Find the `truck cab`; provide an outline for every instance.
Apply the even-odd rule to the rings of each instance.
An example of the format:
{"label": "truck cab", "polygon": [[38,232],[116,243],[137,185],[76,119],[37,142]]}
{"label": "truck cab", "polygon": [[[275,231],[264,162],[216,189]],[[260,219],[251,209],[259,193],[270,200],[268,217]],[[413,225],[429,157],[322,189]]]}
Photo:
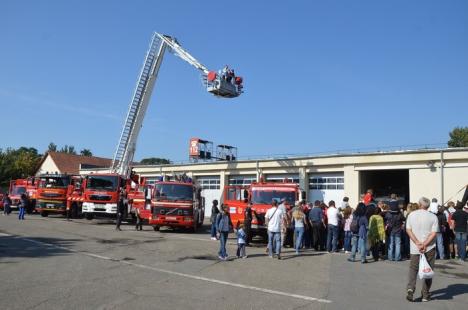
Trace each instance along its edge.
{"label": "truck cab", "polygon": [[12,202],[11,209],[17,209],[19,204],[20,200],[22,194],[26,194],[28,200],[28,204],[26,208],[26,213],[30,214],[34,211],[36,203],[37,190],[39,181],[34,177],[32,177],[25,179],[18,179],[10,181],[9,191],[9,195]]}
{"label": "truck cab", "polygon": [[223,199],[224,203],[228,208],[233,225],[236,227],[244,222],[244,213],[247,206],[250,202],[252,205],[252,211],[253,217],[251,227],[253,233],[264,236],[266,234],[265,217],[266,212],[271,208],[272,201],[275,200],[279,202],[284,199],[293,207],[299,199],[300,190],[298,184],[285,181],[281,183],[277,182],[255,182],[248,186],[226,186],[223,193]]}
{"label": "truck cab", "polygon": [[190,181],[161,181],[154,184],[154,193],[151,200],[151,214],[149,220],[149,224],[153,226],[154,230],[158,231],[162,226],[187,228],[195,232],[198,228],[202,226],[204,219],[204,201],[201,196],[201,189]]}
{"label": "truck cab", "polygon": [[39,186],[37,190],[37,197],[36,210],[44,217],[48,216],[49,213],[56,213],[66,215],[67,196],[68,186],[70,185],[71,177],[70,175],[60,174],[44,174],[39,176]]}
{"label": "truck cab", "polygon": [[90,220],[94,218],[95,215],[108,216],[113,216],[117,215],[117,206],[119,198],[119,192],[120,188],[125,186],[125,182],[120,175],[113,173],[94,173],[86,176],[83,182],[83,195],[82,212],[86,219]]}

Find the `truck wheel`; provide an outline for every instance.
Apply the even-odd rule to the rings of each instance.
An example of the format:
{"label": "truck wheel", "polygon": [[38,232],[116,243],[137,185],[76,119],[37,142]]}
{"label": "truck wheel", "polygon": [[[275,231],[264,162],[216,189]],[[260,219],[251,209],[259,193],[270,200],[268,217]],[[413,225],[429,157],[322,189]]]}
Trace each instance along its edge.
{"label": "truck wheel", "polygon": [[197,232],[197,228],[199,227],[198,221],[194,221],[194,223],[192,227],[190,228],[190,232],[195,233]]}
{"label": "truck wheel", "polygon": [[40,217],[47,217],[48,216],[48,212],[44,211],[41,211],[40,215],[42,216]]}
{"label": "truck wheel", "polygon": [[90,213],[86,213],[85,216],[86,220],[93,220],[94,216],[94,215]]}
{"label": "truck wheel", "polygon": [[160,229],[160,227],[155,225],[156,226],[153,226],[154,231],[159,231]]}

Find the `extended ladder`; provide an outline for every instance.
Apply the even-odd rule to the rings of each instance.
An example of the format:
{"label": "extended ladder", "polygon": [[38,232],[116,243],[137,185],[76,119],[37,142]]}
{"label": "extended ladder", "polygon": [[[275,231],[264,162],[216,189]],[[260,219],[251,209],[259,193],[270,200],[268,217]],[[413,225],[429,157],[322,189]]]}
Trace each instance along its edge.
{"label": "extended ladder", "polygon": [[134,157],[138,137],[148,106],[157,76],[167,47],[175,54],[199,70],[204,75],[208,74],[208,69],[204,65],[199,62],[179,45],[176,39],[166,35],[162,35],[154,32],[150,46],[145,58],[144,64],[139,76],[138,81],[128,111],[127,115],[113,159],[111,168],[111,172],[119,174],[126,177],[130,176],[130,167]]}

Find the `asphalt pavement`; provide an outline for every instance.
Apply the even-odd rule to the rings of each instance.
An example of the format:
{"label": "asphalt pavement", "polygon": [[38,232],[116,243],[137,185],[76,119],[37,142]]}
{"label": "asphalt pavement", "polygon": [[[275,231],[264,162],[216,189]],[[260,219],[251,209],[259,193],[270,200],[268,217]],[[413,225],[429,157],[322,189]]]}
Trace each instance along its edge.
{"label": "asphalt pavement", "polygon": [[372,262],[368,264],[346,262],[347,255],[306,250],[299,256],[295,256],[293,249],[285,249],[282,260],[270,259],[265,252],[265,245],[259,242],[247,248],[248,259],[234,258],[236,246],[233,233],[228,245],[229,261],[219,261],[217,257],[218,242],[210,240],[207,225],[197,233],[166,229],[156,232],[150,226],[145,226],[143,231],[135,231],[132,225],[122,225],[122,231],[116,231],[111,220],[76,220],[68,221],[60,216],[52,216],[45,218],[35,215],[26,216],[26,220],[20,222],[14,214],[0,217],[0,309],[363,309],[466,309],[468,302],[468,264],[452,261],[437,261],[432,292],[434,300],[424,303],[419,300],[420,281],[417,287],[416,302],[410,303],[405,300],[405,289],[407,278],[408,262]]}

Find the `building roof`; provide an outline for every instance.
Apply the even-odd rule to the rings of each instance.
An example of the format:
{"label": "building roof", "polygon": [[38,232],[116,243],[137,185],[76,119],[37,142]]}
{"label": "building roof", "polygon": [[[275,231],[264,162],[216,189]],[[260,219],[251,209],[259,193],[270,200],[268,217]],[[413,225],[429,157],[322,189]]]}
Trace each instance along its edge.
{"label": "building roof", "polygon": [[104,158],[92,156],[88,156],[76,155],[60,152],[48,151],[43,157],[40,163],[39,167],[41,167],[47,156],[50,156],[58,168],[60,173],[75,174],[79,174],[80,166],[83,168],[109,167],[110,167],[113,161],[108,158]]}

